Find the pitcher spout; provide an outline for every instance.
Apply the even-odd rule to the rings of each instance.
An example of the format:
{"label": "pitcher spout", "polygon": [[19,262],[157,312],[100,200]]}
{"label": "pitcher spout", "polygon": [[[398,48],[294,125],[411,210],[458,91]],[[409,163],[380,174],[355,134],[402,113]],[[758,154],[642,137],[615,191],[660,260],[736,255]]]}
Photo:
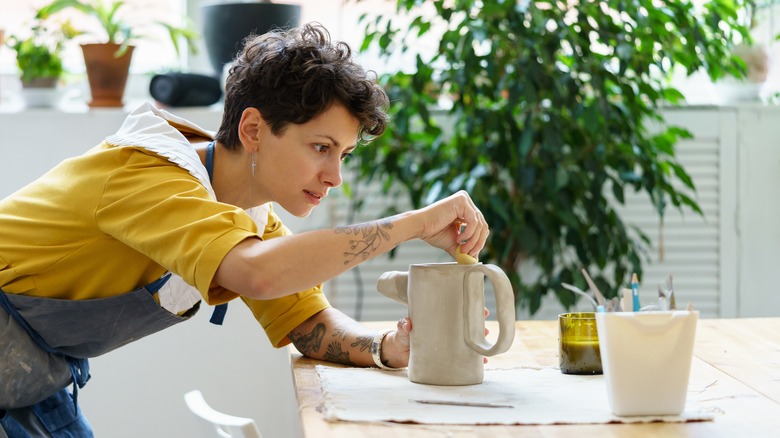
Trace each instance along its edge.
{"label": "pitcher spout", "polygon": [[409,273],[400,271],[390,271],[382,274],[377,281],[377,290],[382,294],[400,303],[408,305],[408,283]]}

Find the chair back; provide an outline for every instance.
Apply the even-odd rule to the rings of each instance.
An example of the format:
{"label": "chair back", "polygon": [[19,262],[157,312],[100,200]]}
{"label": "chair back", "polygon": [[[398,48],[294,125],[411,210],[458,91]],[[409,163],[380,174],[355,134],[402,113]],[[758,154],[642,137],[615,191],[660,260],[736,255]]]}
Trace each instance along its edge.
{"label": "chair back", "polygon": [[229,415],[215,410],[206,402],[202,394],[199,390],[192,390],[184,395],[185,402],[190,411],[198,418],[204,432],[204,437],[224,438],[262,438],[256,423],[253,419]]}

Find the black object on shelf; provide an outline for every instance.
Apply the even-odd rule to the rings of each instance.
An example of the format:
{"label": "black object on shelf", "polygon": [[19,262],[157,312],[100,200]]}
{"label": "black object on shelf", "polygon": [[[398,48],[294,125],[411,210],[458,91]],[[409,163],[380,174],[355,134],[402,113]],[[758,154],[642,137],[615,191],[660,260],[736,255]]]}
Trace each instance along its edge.
{"label": "black object on shelf", "polygon": [[201,106],[209,106],[219,101],[222,96],[222,89],[219,79],[211,76],[187,73],[170,73],[154,75],[150,83],[150,93],[155,100],[166,105],[174,107]]}
{"label": "black object on shelf", "polygon": [[242,47],[244,39],[251,34],[259,35],[276,28],[291,28],[299,26],[301,9],[299,5],[273,3],[260,1],[260,2],[215,3],[201,6],[203,29],[203,35],[210,62],[218,78],[222,77],[224,66],[233,60],[235,56]]}

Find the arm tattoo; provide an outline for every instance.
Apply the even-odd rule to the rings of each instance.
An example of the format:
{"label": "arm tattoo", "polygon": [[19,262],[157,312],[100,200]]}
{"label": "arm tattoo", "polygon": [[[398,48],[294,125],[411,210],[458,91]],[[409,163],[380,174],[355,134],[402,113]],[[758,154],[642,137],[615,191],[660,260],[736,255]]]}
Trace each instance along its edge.
{"label": "arm tattoo", "polygon": [[333,341],[328,345],[327,350],[323,358],[328,361],[354,366],[350,359],[349,352],[344,350],[343,352],[341,343],[337,341]]}
{"label": "arm tattoo", "polygon": [[341,340],[346,340],[347,336],[350,335],[348,331],[343,329],[337,328],[338,329],[334,329],[332,336],[335,337],[340,337],[343,339]]}
{"label": "arm tattoo", "polygon": [[392,229],[394,224],[389,220],[382,222],[373,222],[345,227],[339,227],[334,230],[338,234],[347,234],[354,235],[356,239],[350,240],[350,250],[343,253],[345,258],[344,265],[348,264],[358,258],[365,261],[380,246],[383,240],[389,241],[390,237],[386,230]]}
{"label": "arm tattoo", "polygon": [[302,354],[306,355],[309,353],[319,351],[326,330],[324,323],[318,323],[309,334],[302,334],[302,335],[291,333],[287,336],[295,346]]}
{"label": "arm tattoo", "polygon": [[373,337],[360,336],[356,338],[356,340],[351,345],[351,347],[359,347],[359,351],[365,351],[369,349],[372,342],[373,342]]}

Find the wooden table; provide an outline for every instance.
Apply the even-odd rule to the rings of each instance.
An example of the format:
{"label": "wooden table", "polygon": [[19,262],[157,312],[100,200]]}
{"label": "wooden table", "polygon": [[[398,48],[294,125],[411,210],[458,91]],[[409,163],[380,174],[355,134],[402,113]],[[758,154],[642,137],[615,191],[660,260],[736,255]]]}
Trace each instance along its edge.
{"label": "wooden table", "polygon": [[[328,422],[318,410],[322,404],[322,393],[315,365],[325,363],[303,357],[291,348],[293,377],[304,436],[308,438],[348,437],[352,438],[477,437],[494,438],[523,436],[566,437],[583,435],[605,437],[613,436],[628,437],[642,436],[747,437],[780,436],[780,318],[752,318],[748,319],[703,319],[698,322],[691,374],[691,380],[700,379],[713,383],[708,391],[715,389],[712,404],[723,410],[714,421],[675,423],[514,426],[501,425],[487,426],[464,425],[460,426],[386,423]],[[486,368],[527,365],[536,366],[558,366],[557,321],[517,321],[514,343],[510,351],[491,358]],[[368,324],[378,328],[394,327],[395,322]]]}

